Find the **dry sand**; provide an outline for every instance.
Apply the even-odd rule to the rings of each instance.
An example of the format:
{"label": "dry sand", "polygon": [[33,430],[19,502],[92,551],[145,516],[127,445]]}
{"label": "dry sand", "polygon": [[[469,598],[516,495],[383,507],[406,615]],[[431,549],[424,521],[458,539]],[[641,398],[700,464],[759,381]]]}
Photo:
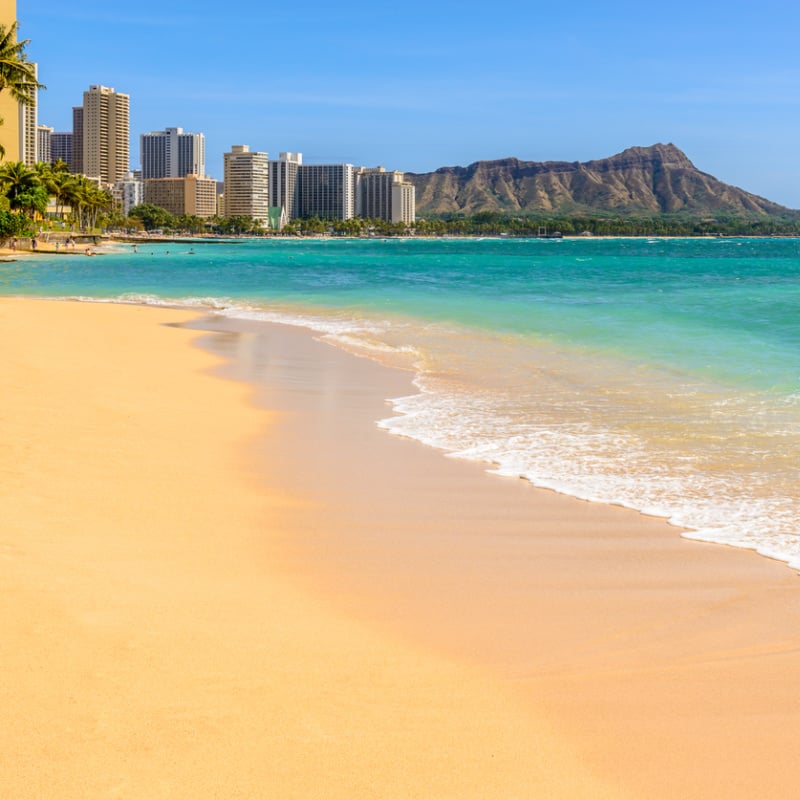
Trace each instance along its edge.
{"label": "dry sand", "polygon": [[388,414],[382,399],[409,391],[408,377],[345,354],[291,330],[243,325],[207,342],[260,384],[257,408],[251,388],[211,373],[221,358],[189,346],[197,331],[164,325],[190,319],[186,311],[2,299],[0,317],[3,363],[0,372],[0,672],[0,798],[542,798],[787,798],[796,796],[793,772],[800,750],[800,585],[790,569],[752,554],[683,540],[667,524],[618,509],[592,506],[484,474],[481,469],[378,431],[373,420]]}

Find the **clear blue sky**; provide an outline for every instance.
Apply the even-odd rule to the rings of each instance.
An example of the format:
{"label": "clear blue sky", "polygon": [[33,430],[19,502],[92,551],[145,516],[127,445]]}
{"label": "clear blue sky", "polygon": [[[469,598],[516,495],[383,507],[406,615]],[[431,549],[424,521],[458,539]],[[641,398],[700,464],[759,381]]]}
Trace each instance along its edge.
{"label": "clear blue sky", "polygon": [[303,152],[306,162],[345,162],[418,172],[509,156],[530,160],[587,160],[609,156],[630,146],[672,141],[700,168],[726,182],[794,208],[800,208],[800,4],[770,0],[760,2],[681,0],[667,4],[577,0],[562,3],[412,0],[397,4],[359,1],[288,3],[245,0],[229,3],[140,0],[134,4],[17,0],[22,37],[31,39],[27,55],[40,64],[40,80],[49,87],[40,97],[39,122],[70,131],[72,110],[90,84],[108,85],[131,96],[132,167],[138,167],[139,133],[176,126],[206,135],[207,173],[221,179],[223,152],[233,144],[247,144],[274,157],[282,150]]}

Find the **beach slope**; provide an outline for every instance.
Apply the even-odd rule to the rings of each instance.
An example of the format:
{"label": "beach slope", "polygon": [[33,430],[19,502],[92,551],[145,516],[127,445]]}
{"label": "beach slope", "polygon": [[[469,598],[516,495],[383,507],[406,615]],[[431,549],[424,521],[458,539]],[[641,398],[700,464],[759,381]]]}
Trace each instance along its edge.
{"label": "beach slope", "polygon": [[17,800],[109,798],[403,798],[625,797],[624,792],[582,764],[580,754],[533,705],[521,703],[516,687],[479,666],[434,652],[399,632],[364,621],[307,587],[315,581],[298,577],[297,550],[286,542],[319,500],[265,481],[250,451],[259,436],[267,453],[283,418],[254,407],[248,386],[211,375],[220,359],[190,345],[198,333],[171,325],[189,319],[188,312],[141,307],[4,299],[0,301],[0,340],[4,341],[0,386],[0,577],[0,709],[0,796]]}

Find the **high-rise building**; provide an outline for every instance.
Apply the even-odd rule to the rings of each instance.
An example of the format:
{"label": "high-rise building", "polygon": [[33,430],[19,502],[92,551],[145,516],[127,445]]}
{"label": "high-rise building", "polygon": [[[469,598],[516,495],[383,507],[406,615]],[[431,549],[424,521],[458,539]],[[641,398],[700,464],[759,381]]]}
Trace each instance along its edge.
{"label": "high-rise building", "polygon": [[[31,167],[41,160],[38,156],[37,143],[38,90],[33,89],[31,93],[31,102],[27,104],[19,104],[19,161]],[[38,65],[32,64],[34,76],[38,76]]]}
{"label": "high-rise building", "polygon": [[298,174],[302,161],[302,153],[280,152],[278,161],[269,161],[270,201],[270,207],[284,209],[286,219],[292,219],[295,215],[295,209],[297,205]]}
{"label": "high-rise building", "polygon": [[401,222],[408,226],[414,226],[416,219],[415,186],[410,182],[403,181],[402,183],[395,184],[392,189],[392,222]]}
{"label": "high-rise building", "polygon": [[216,215],[216,180],[196,175],[187,175],[179,178],[166,178],[144,179],[144,202],[158,206],[176,216],[189,215],[208,218]]}
{"label": "high-rise building", "polygon": [[248,145],[233,145],[230,152],[224,153],[224,204],[226,217],[241,216],[251,217],[264,225],[268,225],[269,215],[269,161],[267,152],[250,152]]}
{"label": "high-rise building", "polygon": [[355,215],[355,187],[354,182],[355,168],[350,164],[336,164],[314,165],[302,164],[299,168],[298,202],[295,216],[300,217],[316,216],[325,219],[349,219]]}
{"label": "high-rise building", "polygon": [[52,163],[52,135],[55,130],[51,127],[43,125],[38,125],[36,130],[37,136],[37,155],[38,161],[45,163]]}
{"label": "high-rise building", "polygon": [[143,179],[166,178],[177,178],[189,175],[205,176],[205,138],[203,134],[185,133],[182,128],[166,128],[166,130],[142,134],[140,138],[140,151]]}
{"label": "high-rise building", "polygon": [[[129,96],[106,86],[95,85],[83,94],[83,135],[82,139],[83,167],[83,175],[99,178],[102,183],[112,183],[123,178],[129,171]],[[76,145],[75,137],[72,144]]]}
{"label": "high-rise building", "polygon": [[71,146],[70,156],[68,160],[71,173],[76,174],[84,174],[83,142],[84,124],[84,111],[83,106],[77,106],[72,109],[73,128],[70,142]]}
{"label": "high-rise building", "polygon": [[60,160],[67,164],[72,171],[71,167],[73,144],[73,136],[72,132],[59,132],[53,131],[50,136],[50,157],[51,163],[55,163]]}
{"label": "high-rise building", "polygon": [[397,171],[387,172],[382,166],[373,169],[361,168],[356,174],[356,214],[361,217],[411,225],[415,220],[415,186],[405,180],[404,173]]}

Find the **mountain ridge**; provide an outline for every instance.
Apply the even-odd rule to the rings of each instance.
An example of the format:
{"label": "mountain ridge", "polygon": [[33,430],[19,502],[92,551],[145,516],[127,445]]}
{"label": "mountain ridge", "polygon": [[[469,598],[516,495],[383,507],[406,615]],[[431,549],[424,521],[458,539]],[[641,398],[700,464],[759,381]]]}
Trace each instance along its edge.
{"label": "mountain ridge", "polygon": [[424,216],[451,213],[473,214],[488,212],[529,215],[541,213],[556,214],[615,213],[626,214],[668,214],[683,213],[695,216],[724,214],[746,216],[786,216],[800,213],[721,181],[697,168],[682,150],[671,143],[660,143],[645,147],[630,147],[610,157],[583,162],[548,161],[536,162],[510,157],[488,161],[477,161],[467,166],[442,167],[430,173],[406,173],[407,179],[415,185],[417,213]]}

